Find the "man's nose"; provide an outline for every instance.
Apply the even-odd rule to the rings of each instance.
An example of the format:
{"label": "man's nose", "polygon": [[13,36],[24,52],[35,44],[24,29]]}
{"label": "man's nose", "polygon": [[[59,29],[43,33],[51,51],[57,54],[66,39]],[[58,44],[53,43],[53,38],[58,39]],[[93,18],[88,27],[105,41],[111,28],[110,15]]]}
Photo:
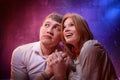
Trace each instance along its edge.
{"label": "man's nose", "polygon": [[53,35],[53,32],[52,27],[48,27],[50,28],[47,28],[47,33],[50,33],[48,34]]}

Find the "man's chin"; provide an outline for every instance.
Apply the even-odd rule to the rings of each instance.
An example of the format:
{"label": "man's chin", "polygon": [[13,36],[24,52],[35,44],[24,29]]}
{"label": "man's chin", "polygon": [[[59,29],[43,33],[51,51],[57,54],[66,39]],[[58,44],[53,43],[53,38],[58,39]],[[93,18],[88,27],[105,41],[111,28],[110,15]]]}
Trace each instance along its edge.
{"label": "man's chin", "polygon": [[50,41],[44,41],[44,43],[49,44],[53,43]]}
{"label": "man's chin", "polygon": [[44,44],[48,44],[48,45],[52,44],[52,41],[48,40],[42,40],[44,41],[40,41]]}

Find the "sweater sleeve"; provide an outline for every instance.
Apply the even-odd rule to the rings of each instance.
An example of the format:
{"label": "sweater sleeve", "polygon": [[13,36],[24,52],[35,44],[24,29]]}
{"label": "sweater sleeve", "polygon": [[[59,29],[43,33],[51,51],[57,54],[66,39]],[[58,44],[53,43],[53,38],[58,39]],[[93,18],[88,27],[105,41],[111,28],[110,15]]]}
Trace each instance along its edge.
{"label": "sweater sleeve", "polygon": [[82,73],[81,78],[83,80],[117,80],[117,76],[115,72],[114,66],[113,66],[112,62],[107,54],[106,50],[104,48],[98,41],[94,40],[89,40],[91,41],[88,41],[84,44],[82,48],[79,56],[79,60],[81,68],[81,72],[82,70],[81,75]]}

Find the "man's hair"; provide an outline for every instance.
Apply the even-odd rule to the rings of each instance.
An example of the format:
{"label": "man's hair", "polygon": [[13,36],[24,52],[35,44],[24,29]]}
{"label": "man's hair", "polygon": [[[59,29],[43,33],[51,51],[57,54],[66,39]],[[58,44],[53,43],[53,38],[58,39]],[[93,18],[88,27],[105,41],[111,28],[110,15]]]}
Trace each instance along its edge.
{"label": "man's hair", "polygon": [[56,13],[52,13],[48,15],[45,19],[46,20],[48,18],[50,18],[60,23],[62,22],[62,17],[64,17],[60,14]]}

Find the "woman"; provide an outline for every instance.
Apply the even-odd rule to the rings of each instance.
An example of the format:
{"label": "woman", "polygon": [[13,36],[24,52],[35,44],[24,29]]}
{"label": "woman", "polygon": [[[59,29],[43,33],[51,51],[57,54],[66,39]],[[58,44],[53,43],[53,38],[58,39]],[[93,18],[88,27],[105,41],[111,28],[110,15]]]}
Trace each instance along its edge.
{"label": "woman", "polygon": [[[52,55],[48,57],[48,67],[49,67],[47,72],[49,72],[50,71],[55,76],[56,80],[92,80],[118,80],[117,76],[115,72],[115,70],[112,63],[107,54],[103,46],[96,40],[94,40],[93,35],[90,30],[87,23],[84,19],[84,18],[77,14],[73,13],[74,14],[68,14],[64,15],[62,23],[63,42],[63,44],[65,49],[65,53],[69,53],[68,54],[74,63],[72,65],[72,63],[69,58],[66,58],[66,56],[62,54],[62,52],[55,51]],[[67,62],[67,66],[66,64]],[[51,68],[51,71],[50,70]]]}
{"label": "woman", "polygon": [[64,44],[65,48],[66,51],[70,53],[72,59],[74,59],[74,63],[76,66],[76,70],[75,72],[71,71],[69,74],[69,80],[116,80],[118,79],[114,69],[113,65],[106,52],[102,45],[96,40],[94,40],[93,35],[91,32],[87,23],[83,17],[77,14],[73,13],[74,14],[66,14],[63,18],[62,25],[63,39]]}

